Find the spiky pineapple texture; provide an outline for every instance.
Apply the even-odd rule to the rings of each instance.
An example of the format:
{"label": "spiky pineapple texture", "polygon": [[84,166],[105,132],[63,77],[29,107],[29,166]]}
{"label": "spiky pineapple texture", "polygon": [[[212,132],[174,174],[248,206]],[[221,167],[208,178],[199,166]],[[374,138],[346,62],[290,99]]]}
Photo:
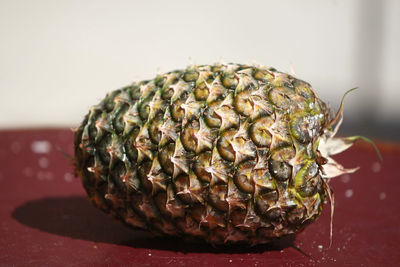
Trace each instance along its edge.
{"label": "spiky pineapple texture", "polygon": [[322,167],[329,155],[328,151],[321,155],[320,141],[326,145],[332,136],[330,112],[326,106],[316,95],[309,84],[292,76],[267,67],[235,64],[208,65],[191,66],[184,70],[172,71],[147,81],[142,81],[112,92],[99,104],[92,107],[75,134],[76,169],[93,204],[132,227],[145,229],[160,234],[197,237],[214,244],[243,242],[252,245],[268,242],[285,235],[294,234],[316,219],[320,215],[325,197],[330,193],[323,176],[327,176]]}

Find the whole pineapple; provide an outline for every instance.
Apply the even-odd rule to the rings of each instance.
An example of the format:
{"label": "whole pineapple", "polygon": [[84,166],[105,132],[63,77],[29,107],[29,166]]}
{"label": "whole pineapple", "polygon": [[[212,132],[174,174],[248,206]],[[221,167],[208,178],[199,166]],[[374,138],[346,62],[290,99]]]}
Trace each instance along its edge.
{"label": "whole pineapple", "polygon": [[243,242],[252,245],[269,242],[284,235],[294,234],[319,217],[325,198],[331,194],[327,182],[328,178],[356,169],[347,170],[331,159],[329,155],[341,152],[352,144],[356,138],[339,139],[333,137],[336,132],[331,126],[339,121],[341,110],[335,118],[331,119],[329,109],[316,95],[309,84],[272,68],[234,64],[217,64],[211,65],[191,66],[184,70],[174,71],[159,75],[155,79],[136,83],[111,93],[99,104],[93,107],[75,133],[76,173],[81,176],[83,184],[93,204],[132,227],[145,229],[160,234],[197,237],[214,244]]}

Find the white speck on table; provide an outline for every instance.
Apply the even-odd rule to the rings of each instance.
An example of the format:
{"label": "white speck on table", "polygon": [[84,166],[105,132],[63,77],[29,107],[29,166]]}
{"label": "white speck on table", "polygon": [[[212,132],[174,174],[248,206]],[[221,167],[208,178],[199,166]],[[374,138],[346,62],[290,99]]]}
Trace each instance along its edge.
{"label": "white speck on table", "polygon": [[54,176],[52,172],[46,171],[39,171],[37,174],[37,179],[40,180],[46,180],[48,181],[53,180]]}
{"label": "white speck on table", "polygon": [[45,140],[39,140],[37,141],[33,141],[31,144],[31,149],[34,153],[39,154],[46,154],[50,152],[51,148],[51,143]]}
{"label": "white speck on table", "polygon": [[350,182],[351,176],[348,174],[343,174],[345,175],[341,176],[341,180],[343,183],[347,183]]}
{"label": "white speck on table", "polygon": [[381,163],[379,162],[374,162],[371,166],[372,171],[375,173],[377,173],[381,171]]}
{"label": "white speck on table", "polygon": [[38,161],[39,166],[42,168],[47,168],[49,166],[49,162],[48,158],[44,157],[40,157]]}
{"label": "white speck on table", "polygon": [[69,183],[70,182],[72,182],[74,177],[74,175],[68,172],[64,174],[64,180]]}
{"label": "white speck on table", "polygon": [[345,197],[350,198],[352,197],[354,193],[352,189],[347,189],[345,192]]}

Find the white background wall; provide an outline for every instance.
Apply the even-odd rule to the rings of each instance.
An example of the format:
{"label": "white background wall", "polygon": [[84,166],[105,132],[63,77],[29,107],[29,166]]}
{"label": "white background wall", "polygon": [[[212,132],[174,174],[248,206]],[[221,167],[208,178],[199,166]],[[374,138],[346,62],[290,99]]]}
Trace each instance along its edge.
{"label": "white background wall", "polygon": [[0,0],[0,128],[56,126],[77,126],[91,105],[95,104],[109,91],[126,85],[135,80],[152,78],[157,73],[185,67],[191,62],[199,64],[213,63],[221,59],[228,62],[249,63],[255,62],[275,67],[282,71],[289,72],[292,65],[298,77],[310,82],[322,98],[336,109],[343,92],[358,85],[361,89],[349,96],[346,102],[345,119],[351,123],[363,120],[367,122],[382,121],[400,125],[400,0],[355,0],[231,1],[202,0],[198,1],[74,1],[38,0],[34,1]]}

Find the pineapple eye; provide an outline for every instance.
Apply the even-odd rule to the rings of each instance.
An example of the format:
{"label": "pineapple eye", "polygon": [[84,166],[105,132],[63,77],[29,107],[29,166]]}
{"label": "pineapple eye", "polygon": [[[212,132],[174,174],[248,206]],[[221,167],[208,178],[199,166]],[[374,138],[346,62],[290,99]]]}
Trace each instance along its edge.
{"label": "pineapple eye", "polygon": [[149,103],[151,99],[152,98],[149,98],[140,103],[139,110],[139,114],[142,120],[145,121],[146,121],[149,115],[150,109]]}
{"label": "pineapple eye", "polygon": [[287,163],[283,161],[281,161],[270,159],[269,162],[268,166],[271,174],[273,177],[280,181],[284,181],[288,180],[291,176],[292,172],[292,167]]}
{"label": "pineapple eye", "polygon": [[269,209],[266,213],[266,217],[272,221],[275,222],[280,222],[282,220],[281,213],[282,215],[282,211],[280,207],[276,207],[276,208]]}
{"label": "pineapple eye", "polygon": [[279,148],[271,152],[272,155],[271,156],[273,160],[282,161],[286,161],[292,159],[296,154],[296,153],[295,149],[291,146],[285,146],[280,148]]}
{"label": "pineapple eye", "polygon": [[184,147],[187,151],[190,151],[195,152],[197,147],[197,140],[195,136],[195,134],[198,130],[198,128],[196,129],[191,125],[185,128],[184,128],[183,132],[181,136],[181,140]]}
{"label": "pineapple eye", "polygon": [[233,137],[237,131],[237,129],[232,129],[223,133],[221,137],[218,141],[217,146],[218,151],[220,154],[223,159],[234,162],[235,158],[235,152],[231,144]]}
{"label": "pineapple eye", "polygon": [[183,104],[182,100],[180,99],[179,99],[173,103],[171,107],[171,113],[172,117],[174,120],[179,122],[182,121],[183,117],[184,117],[185,113],[184,109],[181,108],[181,104]]}
{"label": "pineapple eye", "polygon": [[215,65],[211,67],[211,70],[212,72],[217,74],[218,73],[222,71],[223,67],[222,65]]}
{"label": "pineapple eye", "polygon": [[115,131],[119,134],[123,132],[125,127],[125,123],[123,119],[123,115],[125,114],[129,107],[129,105],[125,103],[121,104],[120,105],[119,110],[115,118],[114,119],[113,123]]}
{"label": "pineapple eye", "polygon": [[183,79],[187,82],[192,82],[197,80],[199,76],[199,73],[193,70],[190,70],[188,71],[184,74]]}
{"label": "pineapple eye", "polygon": [[160,112],[151,122],[149,128],[149,134],[151,139],[153,143],[158,144],[160,141],[161,137],[161,133],[160,128],[163,122],[162,114]]}
{"label": "pineapple eye", "polygon": [[259,147],[266,147],[270,146],[272,138],[272,137],[268,129],[268,127],[272,125],[274,121],[273,121],[271,117],[267,116],[268,117],[263,117],[259,119],[251,126],[250,131],[250,136],[255,145]]}
{"label": "pineapple eye", "polygon": [[226,200],[227,185],[215,185],[209,192],[209,199],[212,205],[216,208],[222,211],[228,211],[229,207],[229,206]]}
{"label": "pineapple eye", "polygon": [[273,77],[271,73],[266,70],[256,69],[258,70],[255,70],[253,75],[256,80],[258,80],[266,82],[273,79]]}
{"label": "pineapple eye", "polygon": [[174,170],[174,166],[171,160],[175,150],[175,143],[169,143],[168,145],[162,148],[160,148],[160,151],[158,155],[158,158],[161,166],[168,175],[172,175]]}
{"label": "pineapple eye", "polygon": [[238,175],[234,177],[234,181],[235,183],[241,191],[251,194],[254,193],[254,185],[252,181],[249,176],[243,175]]}
{"label": "pineapple eye", "polygon": [[314,98],[315,98],[313,93],[309,87],[303,86],[298,86],[300,87],[295,87],[296,92],[301,96],[311,102],[314,102]]}
{"label": "pineapple eye", "polygon": [[277,190],[262,190],[255,198],[256,203],[255,204],[257,211],[264,216],[268,216],[268,210],[271,206],[275,204],[279,197],[278,194]]}
{"label": "pineapple eye", "polygon": [[234,182],[239,189],[244,192],[252,194],[255,190],[254,185],[252,171],[255,165],[255,163],[251,161],[247,161],[240,164],[234,177]]}
{"label": "pineapple eye", "polygon": [[147,192],[151,192],[152,190],[152,184],[148,179],[147,175],[149,174],[152,164],[152,162],[151,161],[147,161],[143,163],[142,163],[140,167],[139,169],[138,167],[138,175],[141,181],[141,183],[144,188]]}
{"label": "pineapple eye", "polygon": [[106,98],[102,101],[104,109],[108,112],[110,112],[114,109],[115,103],[116,102],[112,101],[115,97],[121,93],[121,90],[116,90],[112,92],[107,94]]}
{"label": "pineapple eye", "polygon": [[161,88],[162,88],[165,83],[166,79],[161,75],[157,76],[154,80],[154,83],[156,87]]}
{"label": "pineapple eye", "polygon": [[100,158],[105,162],[109,162],[110,160],[110,154],[108,153],[106,148],[112,143],[111,136],[112,135],[106,134],[108,135],[104,135],[104,137],[98,141],[96,145],[97,145],[98,149],[97,150],[99,153]]}
{"label": "pineapple eye", "polygon": [[285,181],[291,177],[292,173],[292,166],[287,163],[288,160],[292,158],[297,154],[292,146],[286,146],[277,149],[271,152],[271,157],[269,160],[268,165],[270,174],[276,179],[280,181]]}
{"label": "pineapple eye", "polygon": [[299,188],[298,189],[299,194],[303,197],[310,197],[312,196],[321,190],[321,188],[322,184],[321,179],[319,175],[318,176],[306,182]]}
{"label": "pineapple eye", "polygon": [[140,129],[137,127],[133,127],[129,133],[129,137],[125,142],[125,150],[128,157],[131,161],[135,162],[137,161],[138,153],[137,149],[134,144],[134,142],[138,134]]}
{"label": "pineapple eye", "polygon": [[288,220],[291,224],[295,224],[302,223],[302,221],[304,217],[305,211],[306,213],[306,208],[303,206],[297,206],[297,207],[290,211],[287,216]]}
{"label": "pineapple eye", "polygon": [[283,86],[279,86],[281,87],[276,87],[270,90],[268,94],[268,97],[273,104],[280,108],[285,109],[289,108],[292,103],[291,96],[292,98],[295,94],[294,90],[290,88]]}
{"label": "pineapple eye", "polygon": [[260,190],[265,190],[270,191],[276,189],[276,184],[271,175],[267,170],[263,169],[253,169],[251,174],[256,185],[259,189]]}
{"label": "pineapple eye", "polygon": [[236,95],[234,103],[236,110],[242,115],[246,116],[250,116],[253,111],[253,106],[251,101],[250,100],[250,93],[248,90],[240,92]]}
{"label": "pineapple eye", "polygon": [[294,137],[300,142],[304,144],[307,143],[311,142],[313,137],[318,133],[320,128],[319,123],[317,116],[313,116],[305,115],[305,116],[301,114],[300,115],[294,116],[290,122],[289,128],[292,135]]}
{"label": "pineapple eye", "polygon": [[278,107],[284,109],[288,108],[290,105],[290,99],[276,88],[273,89],[268,92],[268,97],[271,102]]}
{"label": "pineapple eye", "polygon": [[197,86],[194,90],[194,93],[196,100],[200,101],[204,101],[207,100],[209,93],[208,89],[205,83],[206,82],[202,82],[201,84]]}
{"label": "pineapple eye", "polygon": [[205,121],[209,127],[214,128],[219,128],[221,125],[221,120],[215,113],[213,109],[209,108],[205,111]]}
{"label": "pineapple eye", "polygon": [[320,191],[322,184],[322,182],[319,173],[319,168],[317,163],[313,161],[309,161],[305,163],[305,164],[297,173],[294,179],[294,184],[299,193],[302,197],[309,197]]}
{"label": "pineapple eye", "polygon": [[172,95],[173,97],[174,91],[172,88],[166,88],[166,89],[162,91],[162,99],[167,100],[171,99]]}
{"label": "pineapple eye", "polygon": [[130,93],[131,97],[133,100],[137,100],[139,99],[141,95],[140,88],[137,84],[133,84],[130,89]]}
{"label": "pineapple eye", "polygon": [[208,167],[209,168],[212,155],[211,151],[207,151],[205,152],[200,154],[198,158],[194,164],[194,171],[197,177],[201,180],[205,182],[210,182],[211,180],[211,174],[204,169]]}
{"label": "pineapple eye", "polygon": [[188,175],[181,173],[183,174],[179,174],[175,179],[175,183],[174,184],[176,193],[182,201],[189,204],[192,203],[191,197],[184,191],[189,188],[190,184],[190,180]]}
{"label": "pineapple eye", "polygon": [[225,88],[231,89],[235,89],[238,83],[238,81],[234,76],[233,74],[224,74],[223,78],[222,79],[222,83]]}

